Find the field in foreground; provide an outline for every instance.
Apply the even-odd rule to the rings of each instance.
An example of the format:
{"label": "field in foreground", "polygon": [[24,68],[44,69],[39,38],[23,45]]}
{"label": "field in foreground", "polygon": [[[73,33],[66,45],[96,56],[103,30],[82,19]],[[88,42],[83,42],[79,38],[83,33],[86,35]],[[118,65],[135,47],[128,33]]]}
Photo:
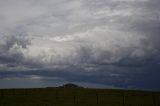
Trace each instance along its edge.
{"label": "field in foreground", "polygon": [[153,92],[141,91],[121,90],[100,89],[95,89],[77,88],[38,88],[34,89],[1,89],[0,92],[0,106],[160,106],[160,92]]}

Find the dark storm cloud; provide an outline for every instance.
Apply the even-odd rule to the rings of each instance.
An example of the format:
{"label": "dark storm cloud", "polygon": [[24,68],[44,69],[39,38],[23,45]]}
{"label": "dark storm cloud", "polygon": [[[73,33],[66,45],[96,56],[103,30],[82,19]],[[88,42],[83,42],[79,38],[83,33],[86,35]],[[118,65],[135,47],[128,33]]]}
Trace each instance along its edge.
{"label": "dark storm cloud", "polygon": [[[77,82],[95,83],[103,85],[110,85],[119,87],[123,88],[136,89],[140,89],[157,90],[160,88],[159,84],[156,83],[159,81],[159,71],[160,67],[159,67],[155,65],[152,66],[143,67],[140,69],[136,68],[132,69],[126,68],[119,68],[112,70],[113,69],[102,68],[102,66],[100,70],[97,70],[100,72],[95,71],[94,73],[92,72],[85,72],[83,69],[70,67],[70,68],[66,69],[48,70],[47,69],[41,70],[28,71],[24,71],[18,72],[20,71],[14,72],[13,71],[7,72],[0,72],[1,79],[11,79],[11,80],[15,78],[28,78],[34,80],[41,80],[45,82],[53,82],[55,81],[54,77],[58,78],[67,82],[74,82],[72,81],[79,83]],[[34,79],[35,75],[39,77],[39,79]],[[150,76],[151,77],[146,77],[146,76]],[[127,71],[129,70],[130,72]],[[75,70],[76,68],[76,72]],[[144,72],[145,70],[145,74]],[[122,74],[123,72],[123,76]],[[136,79],[135,77],[136,75]]]}
{"label": "dark storm cloud", "polygon": [[160,49],[159,45],[160,35],[160,13],[159,0],[100,0],[83,0],[66,2],[66,0],[56,1],[52,0],[40,1],[32,0],[28,1],[22,0],[14,3],[9,0],[6,1],[0,1],[0,20],[0,38],[1,36],[0,45],[0,79],[11,78],[21,78],[25,77],[34,78],[43,78],[43,80],[50,81],[50,78],[57,77],[64,79],[66,81],[88,82],[123,87],[154,89],[160,89],[158,82],[160,81],[158,77],[160,68]]}
{"label": "dark storm cloud", "polygon": [[6,35],[1,35],[0,55],[0,63],[8,65],[20,64],[22,62],[23,58],[23,52],[22,54],[21,49],[28,47],[26,46],[29,45],[29,41],[22,36],[20,34],[20,36],[16,34],[17,35],[7,36],[9,35],[4,36]]}

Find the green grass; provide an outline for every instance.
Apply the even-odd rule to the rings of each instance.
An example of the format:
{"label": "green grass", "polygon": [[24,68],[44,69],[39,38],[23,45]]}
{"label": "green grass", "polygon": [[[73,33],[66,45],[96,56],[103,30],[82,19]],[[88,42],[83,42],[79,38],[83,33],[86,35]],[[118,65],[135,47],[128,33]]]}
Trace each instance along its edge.
{"label": "green grass", "polygon": [[0,106],[160,106],[160,92],[155,92],[139,91],[123,90],[95,89],[74,88],[40,88],[38,89],[1,89],[0,92]]}

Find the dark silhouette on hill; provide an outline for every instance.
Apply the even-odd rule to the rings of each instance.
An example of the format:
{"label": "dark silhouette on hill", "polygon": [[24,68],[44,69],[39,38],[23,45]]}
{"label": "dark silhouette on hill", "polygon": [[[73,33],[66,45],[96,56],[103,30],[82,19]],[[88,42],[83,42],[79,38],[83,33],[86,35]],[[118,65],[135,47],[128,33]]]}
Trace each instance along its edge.
{"label": "dark silhouette on hill", "polygon": [[82,87],[81,87],[75,84],[71,83],[66,83],[68,84],[65,84],[59,87],[64,88],[84,88]]}

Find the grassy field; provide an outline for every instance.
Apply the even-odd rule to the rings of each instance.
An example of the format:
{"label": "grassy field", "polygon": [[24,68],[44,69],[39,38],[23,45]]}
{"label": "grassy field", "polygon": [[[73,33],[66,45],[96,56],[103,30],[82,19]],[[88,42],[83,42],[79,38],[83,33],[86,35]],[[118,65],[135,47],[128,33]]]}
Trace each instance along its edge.
{"label": "grassy field", "polygon": [[40,88],[38,89],[1,89],[0,92],[0,106],[160,106],[160,92],[151,92],[139,91],[123,90],[97,89],[77,88]]}

